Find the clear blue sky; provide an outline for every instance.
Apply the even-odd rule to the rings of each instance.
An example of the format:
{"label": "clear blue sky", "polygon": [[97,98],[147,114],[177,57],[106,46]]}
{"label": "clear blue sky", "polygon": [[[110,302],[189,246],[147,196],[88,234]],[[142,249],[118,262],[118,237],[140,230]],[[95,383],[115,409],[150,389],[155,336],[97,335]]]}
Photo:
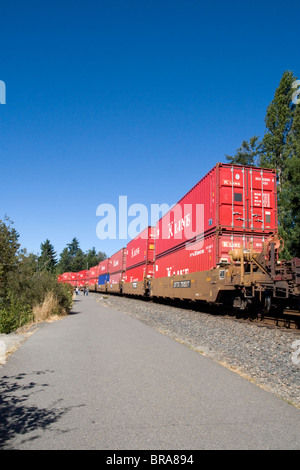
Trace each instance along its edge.
{"label": "clear blue sky", "polygon": [[6,105],[0,105],[0,217],[6,214],[14,221],[23,248],[36,253],[40,251],[40,243],[49,238],[58,254],[74,236],[78,238],[84,251],[94,246],[110,255],[126,244],[124,240],[98,240],[96,233],[97,222],[96,209],[103,202],[117,205],[119,194],[128,196],[128,204],[175,203],[218,162],[226,161],[225,154],[233,154],[243,140],[256,135],[263,136],[266,109],[285,70],[291,70],[300,78],[299,20],[300,4],[298,0],[249,1],[155,0],[71,0],[44,2],[40,0],[11,0],[1,3],[0,50],[0,79],[6,83]]}

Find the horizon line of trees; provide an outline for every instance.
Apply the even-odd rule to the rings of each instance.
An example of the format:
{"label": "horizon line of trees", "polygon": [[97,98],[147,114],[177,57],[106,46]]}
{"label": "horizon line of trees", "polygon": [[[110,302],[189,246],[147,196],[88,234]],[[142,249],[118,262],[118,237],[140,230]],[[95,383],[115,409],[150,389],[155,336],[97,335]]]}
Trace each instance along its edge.
{"label": "horizon line of trees", "polygon": [[284,248],[281,254],[282,259],[289,259],[300,256],[300,107],[299,98],[293,99],[300,95],[300,91],[295,90],[295,85],[297,78],[292,71],[285,71],[275,92],[274,98],[267,108],[265,119],[265,133],[262,139],[256,134],[248,140],[244,140],[234,156],[225,155],[230,163],[276,169],[277,179],[278,232],[284,241]]}
{"label": "horizon line of trees", "polygon": [[97,252],[95,246],[85,252],[80,247],[80,242],[75,236],[70,243],[69,242],[58,257],[53,245],[48,238],[40,246],[41,251],[40,255],[30,254],[30,255],[36,262],[37,271],[46,271],[57,275],[66,272],[77,272],[95,266],[108,257],[104,252],[100,251]]}

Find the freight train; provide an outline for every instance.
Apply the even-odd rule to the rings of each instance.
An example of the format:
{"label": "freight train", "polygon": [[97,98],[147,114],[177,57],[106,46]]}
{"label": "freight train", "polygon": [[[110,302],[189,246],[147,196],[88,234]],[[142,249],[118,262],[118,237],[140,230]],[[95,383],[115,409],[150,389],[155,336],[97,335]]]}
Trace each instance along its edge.
{"label": "freight train", "polygon": [[106,293],[114,293],[156,298],[185,299],[208,304],[228,306],[240,311],[248,310],[267,313],[275,308],[277,312],[290,311],[299,312],[300,277],[300,259],[295,258],[290,261],[280,261],[278,256],[284,244],[278,235],[276,170],[240,165],[219,163],[207,174],[162,217],[158,221],[155,227],[148,226],[135,238],[108,259],[89,269],[75,273],[65,273],[59,276],[59,281],[69,283],[75,286],[88,286],[90,290]]}

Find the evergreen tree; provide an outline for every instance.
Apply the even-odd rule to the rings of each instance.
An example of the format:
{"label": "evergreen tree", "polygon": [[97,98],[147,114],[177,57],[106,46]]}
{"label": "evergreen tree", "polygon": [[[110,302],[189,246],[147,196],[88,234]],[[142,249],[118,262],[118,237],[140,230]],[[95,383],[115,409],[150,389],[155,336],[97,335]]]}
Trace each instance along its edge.
{"label": "evergreen tree", "polygon": [[295,106],[292,101],[292,95],[294,91],[292,85],[296,78],[293,73],[289,71],[285,71],[275,92],[274,98],[267,109],[265,120],[266,130],[262,143],[262,151],[259,163],[260,166],[268,168],[275,168],[277,172],[278,186],[278,192],[281,192],[284,182],[284,178],[287,162],[287,156],[285,151],[285,147],[287,142],[288,136],[291,130],[293,121],[293,114]]}
{"label": "evergreen tree", "polygon": [[257,165],[258,156],[260,155],[260,151],[261,145],[257,136],[254,136],[250,138],[249,142],[245,140],[242,143],[241,147],[236,151],[236,155],[232,156],[226,155],[228,161],[233,164],[237,164],[253,166]]}
{"label": "evergreen tree", "polygon": [[74,237],[71,242],[72,243],[67,244],[68,251],[70,255],[70,256],[75,257],[78,253],[80,250],[80,245],[79,240],[75,237]]}
{"label": "evergreen tree", "polygon": [[60,257],[57,269],[58,271],[58,273],[71,272],[71,269],[72,259],[69,252],[68,247],[65,247],[60,255]]}
{"label": "evergreen tree", "polygon": [[275,168],[277,173],[278,210],[279,234],[283,237],[285,244],[285,248],[281,255],[284,258],[290,258],[299,254],[299,237],[300,233],[299,216],[299,140],[300,136],[299,129],[299,107],[293,103],[292,98],[294,90],[292,86],[296,78],[293,73],[289,71],[285,71],[275,92],[274,98],[268,107],[265,120],[266,130],[262,143],[262,152],[260,160],[260,166],[270,168]]}
{"label": "evergreen tree", "polygon": [[288,136],[284,152],[284,156],[286,164],[284,173],[282,189],[279,196],[280,220],[281,224],[280,231],[285,241],[285,251],[284,255],[287,257],[300,257],[300,105],[297,104],[294,113],[292,126]]}
{"label": "evergreen tree", "polygon": [[73,272],[77,272],[88,268],[87,267],[86,257],[84,253],[79,247],[75,255],[73,256],[71,266],[71,271]]}
{"label": "evergreen tree", "polygon": [[41,254],[38,260],[38,266],[39,270],[51,272],[53,273],[55,270],[57,263],[56,253],[53,246],[48,239],[45,242],[40,245],[41,250]]}
{"label": "evergreen tree", "polygon": [[98,252],[97,254],[95,247],[93,247],[93,248],[87,251],[86,254],[86,261],[88,268],[95,266],[105,259],[106,259],[106,254],[102,252]]}
{"label": "evergreen tree", "polygon": [[86,269],[86,261],[85,256],[82,250],[81,250],[79,241],[77,238],[73,238],[72,240],[63,251],[60,256],[58,268],[59,273],[68,272],[77,272]]}
{"label": "evergreen tree", "polygon": [[106,253],[99,251],[97,254],[95,247],[91,249],[84,253],[80,247],[79,239],[74,238],[64,249],[60,255],[60,259],[58,265],[58,273],[71,272],[77,272],[83,270],[88,269],[98,264],[102,261],[107,258]]}

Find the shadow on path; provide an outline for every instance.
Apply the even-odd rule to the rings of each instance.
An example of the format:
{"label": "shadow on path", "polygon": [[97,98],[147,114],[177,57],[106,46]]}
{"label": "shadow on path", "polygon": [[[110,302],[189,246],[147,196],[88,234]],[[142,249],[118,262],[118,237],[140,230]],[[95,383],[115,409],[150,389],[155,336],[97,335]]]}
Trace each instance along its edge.
{"label": "shadow on path", "polygon": [[[49,387],[47,383],[39,383],[28,381],[28,374],[22,373],[15,376],[5,376],[1,379],[0,388],[0,449],[10,449],[9,441],[19,435],[23,435],[26,441],[26,434],[35,431],[40,431],[51,425],[58,420],[72,408],[70,407],[60,407],[60,400],[53,404],[53,408],[40,408],[26,402],[32,394],[41,392],[45,387]],[[38,375],[47,374],[52,371],[36,371],[31,374]]]}

